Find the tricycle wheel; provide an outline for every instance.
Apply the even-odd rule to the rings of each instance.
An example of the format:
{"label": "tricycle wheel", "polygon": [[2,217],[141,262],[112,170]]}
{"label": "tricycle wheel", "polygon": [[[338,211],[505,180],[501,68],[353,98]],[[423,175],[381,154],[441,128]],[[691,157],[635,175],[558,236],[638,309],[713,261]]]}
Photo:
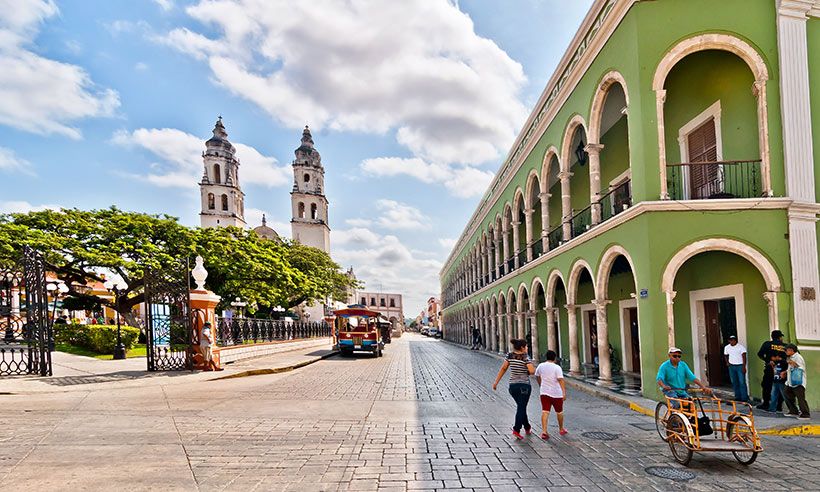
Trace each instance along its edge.
{"label": "tricycle wheel", "polygon": [[662,401],[657,404],[655,410],[655,421],[656,429],[658,434],[665,443],[667,440],[667,433],[666,426],[668,415],[668,407],[666,403]]}
{"label": "tricycle wheel", "polygon": [[674,458],[682,465],[687,466],[691,460],[693,452],[689,445],[691,438],[691,430],[686,421],[678,414],[672,414],[667,421],[667,441]]}
{"label": "tricycle wheel", "polygon": [[747,417],[740,415],[733,415],[728,418],[726,429],[726,434],[728,442],[734,442],[741,443],[748,446],[753,446],[747,451],[731,451],[738,462],[745,465],[750,465],[755,462],[758,452],[753,450],[755,445],[756,440],[751,427],[751,422]]}

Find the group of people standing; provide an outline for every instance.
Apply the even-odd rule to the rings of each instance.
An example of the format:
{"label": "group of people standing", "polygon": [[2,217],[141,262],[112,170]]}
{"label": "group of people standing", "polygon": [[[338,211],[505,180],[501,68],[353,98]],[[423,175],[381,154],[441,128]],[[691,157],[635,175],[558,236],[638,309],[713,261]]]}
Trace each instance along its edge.
{"label": "group of people standing", "polygon": [[512,430],[512,435],[517,439],[524,439],[521,430],[528,436],[532,433],[532,428],[527,416],[527,407],[532,391],[530,377],[534,375],[539,386],[542,409],[541,419],[542,427],[542,433],[540,437],[545,440],[550,438],[548,431],[548,423],[550,412],[554,409],[557,419],[560,436],[568,433],[564,426],[563,404],[566,399],[566,390],[562,370],[557,361],[557,354],[551,350],[547,351],[546,361],[536,367],[528,353],[526,340],[516,339],[510,341],[514,350],[508,353],[501,367],[493,384],[493,390],[497,390],[497,386],[505,373],[509,370],[509,392],[516,404],[516,411],[515,420]]}

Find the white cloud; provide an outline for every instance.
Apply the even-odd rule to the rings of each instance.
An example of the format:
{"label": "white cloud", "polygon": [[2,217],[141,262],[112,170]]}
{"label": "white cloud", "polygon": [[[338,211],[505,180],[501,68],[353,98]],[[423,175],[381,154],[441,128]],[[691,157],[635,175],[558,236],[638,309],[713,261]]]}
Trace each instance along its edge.
{"label": "white cloud", "polygon": [[[141,128],[130,132],[120,130],[114,134],[111,141],[116,144],[126,147],[144,149],[160,160],[150,165],[150,172],[135,176],[161,187],[176,187],[189,188],[198,184],[203,172],[203,166],[201,154],[205,149],[205,139],[190,134],[177,129],[170,128],[154,129]],[[237,157],[240,161],[240,183],[264,186],[268,188],[287,184],[291,181],[290,170],[286,167],[279,167],[275,158],[263,155],[254,148],[240,143],[234,143]]]}
{"label": "white cloud", "polygon": [[438,295],[440,288],[437,274],[443,263],[431,256],[435,255],[408,249],[395,235],[380,235],[366,228],[352,228],[345,230],[335,230],[331,232],[332,254],[335,261],[342,265],[352,265],[358,279],[364,281],[365,289],[377,286],[385,291],[403,294],[405,316],[411,316],[426,303],[426,299],[433,295]]}
{"label": "white cloud", "polygon": [[143,71],[148,70],[149,66],[146,63],[142,62],[137,62],[134,67],[135,70],[139,71]]}
{"label": "white cloud", "polygon": [[75,121],[91,117],[111,116],[119,105],[119,97],[116,91],[96,87],[87,72],[79,66],[48,59],[26,48],[35,39],[41,23],[60,12],[52,0],[0,0],[0,66],[4,67],[0,72],[0,123],[37,134],[59,134],[78,140],[81,136],[80,130],[71,124]]}
{"label": "white cloud", "polygon": [[173,4],[172,0],[153,0],[153,2],[159,6],[163,11],[169,11],[173,8]]}
{"label": "white cloud", "polygon": [[367,227],[372,225],[372,220],[360,218],[351,218],[344,220],[346,224],[353,227]]}
{"label": "white cloud", "polygon": [[439,238],[438,241],[442,248],[448,251],[449,252],[456,245],[457,241],[457,239],[453,238]]}
{"label": "white cloud", "polygon": [[13,150],[5,147],[0,147],[0,171],[13,171],[22,172],[26,174],[34,174],[31,168],[30,162],[17,156]]}
{"label": "white cloud", "polygon": [[401,2],[316,0],[309,2],[292,2],[285,0],[202,0],[186,9],[187,14],[204,25],[202,31],[180,27],[156,39],[207,63],[215,81],[234,94],[255,103],[283,124],[296,128],[309,121],[312,127],[382,134],[395,131],[398,142],[422,159],[448,163],[478,163],[494,159],[511,144],[527,112],[518,95],[526,80],[522,68],[491,40],[476,35],[471,19],[450,1],[406,0]]}
{"label": "white cloud", "polygon": [[384,199],[376,201],[376,207],[380,214],[375,224],[387,229],[406,230],[430,229],[431,225],[431,219],[423,214],[418,208],[392,200]]}
{"label": "white cloud", "polygon": [[34,205],[26,201],[4,201],[0,203],[0,213],[25,213],[33,211],[40,211],[48,209],[58,210],[64,207],[52,204]]}
{"label": "white cloud", "polygon": [[390,177],[404,175],[410,176],[428,184],[439,184],[445,187],[452,195],[462,198],[467,198],[482,194],[486,189],[493,177],[493,173],[467,165],[451,165],[428,163],[419,158],[380,157],[364,160],[359,167],[368,175],[380,177]]}

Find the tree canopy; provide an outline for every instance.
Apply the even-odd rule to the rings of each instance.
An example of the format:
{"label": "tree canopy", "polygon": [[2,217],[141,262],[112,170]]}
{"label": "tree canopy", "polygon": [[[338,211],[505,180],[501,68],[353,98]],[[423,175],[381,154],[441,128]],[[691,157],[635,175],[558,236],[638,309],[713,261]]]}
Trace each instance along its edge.
{"label": "tree canopy", "polygon": [[[123,314],[129,313],[132,307],[144,301],[143,288],[146,269],[164,269],[183,258],[202,255],[208,273],[206,286],[222,297],[226,306],[235,296],[265,312],[278,305],[286,308],[331,297],[342,299],[351,282],[326,252],[296,243],[271,241],[260,238],[252,231],[235,228],[189,228],[182,225],[174,217],[122,211],[113,207],[109,209],[87,211],[76,209],[48,210],[0,215],[0,262],[14,262],[25,244],[43,253],[48,269],[69,287],[68,296],[90,303],[98,302],[116,309]],[[91,295],[82,286],[91,281],[103,281],[105,275],[119,275],[128,284],[119,306],[114,306],[110,300]]]}

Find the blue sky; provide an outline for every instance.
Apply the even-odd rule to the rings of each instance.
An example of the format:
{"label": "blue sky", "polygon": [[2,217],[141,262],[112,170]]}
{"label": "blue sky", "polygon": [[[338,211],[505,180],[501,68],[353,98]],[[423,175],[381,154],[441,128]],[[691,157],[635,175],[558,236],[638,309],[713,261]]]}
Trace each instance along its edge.
{"label": "blue sky", "polygon": [[593,0],[459,0],[407,0],[402,2],[319,0],[304,2],[277,0],[0,0],[0,201],[0,212],[56,207],[102,208],[114,205],[128,210],[175,215],[186,225],[198,225],[199,199],[197,181],[202,173],[200,155],[217,115],[222,115],[232,142],[237,146],[249,225],[256,226],[263,211],[279,233],[289,237],[291,172],[289,167],[304,124],[310,124],[325,167],[334,260],[346,267],[352,265],[368,289],[405,293],[405,315],[415,315],[427,297],[438,294],[438,271]]}

